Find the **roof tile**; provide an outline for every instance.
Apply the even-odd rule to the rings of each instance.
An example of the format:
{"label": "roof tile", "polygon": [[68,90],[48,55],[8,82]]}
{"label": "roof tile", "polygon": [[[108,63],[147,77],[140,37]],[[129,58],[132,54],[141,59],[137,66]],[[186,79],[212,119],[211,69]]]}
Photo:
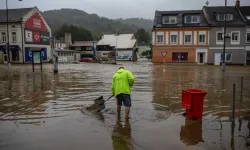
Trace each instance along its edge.
{"label": "roof tile", "polygon": [[[34,8],[20,8],[18,9],[8,9],[8,16],[9,14],[8,18],[9,22],[17,22],[21,21],[23,16],[29,12],[29,11],[33,9]],[[6,9],[0,9],[0,22],[7,22],[6,11]]]}

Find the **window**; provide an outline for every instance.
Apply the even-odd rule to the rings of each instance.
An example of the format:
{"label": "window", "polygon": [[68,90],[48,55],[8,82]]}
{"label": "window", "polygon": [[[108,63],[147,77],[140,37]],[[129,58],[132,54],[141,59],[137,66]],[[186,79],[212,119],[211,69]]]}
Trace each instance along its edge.
{"label": "window", "polygon": [[233,14],[226,14],[226,20],[228,21],[232,21],[233,19]]}
{"label": "window", "polygon": [[[225,53],[226,56],[225,61],[227,62],[231,62],[232,60],[232,53]],[[224,58],[224,54],[222,53],[221,53],[221,60],[222,62]]]}
{"label": "window", "polygon": [[179,52],[181,53],[177,52],[173,52],[172,55],[172,61],[176,61],[174,62],[178,61],[180,62],[183,61],[188,61],[188,53],[186,52]]}
{"label": "window", "polygon": [[6,42],[7,38],[6,40],[6,33],[5,32],[1,32],[1,40],[2,42]]}
{"label": "window", "polygon": [[238,39],[239,33],[237,32],[232,32],[232,41],[238,41]]}
{"label": "window", "polygon": [[[225,21],[225,14],[217,14],[217,21]],[[233,19],[233,14],[226,14],[226,21],[232,21]]]}
{"label": "window", "polygon": [[217,17],[217,21],[224,21],[225,19],[225,15],[223,14],[218,14]]}
{"label": "window", "polygon": [[239,36],[240,32],[236,31],[232,31],[231,34],[231,44],[240,44],[240,37]]}
{"label": "window", "polygon": [[92,47],[86,47],[86,50],[92,50]]}
{"label": "window", "polygon": [[201,34],[203,35],[199,35],[199,43],[205,43],[206,39],[205,40],[206,36],[207,35]]}
{"label": "window", "polygon": [[164,16],[163,19],[163,24],[176,24],[177,22],[177,17],[175,16]]}
{"label": "window", "polygon": [[185,23],[199,23],[200,21],[200,17],[198,16],[185,16]]}
{"label": "window", "polygon": [[163,35],[157,35],[157,43],[159,44],[163,44]]}
{"label": "window", "polygon": [[250,59],[250,52],[247,52],[247,56],[246,57]]}
{"label": "window", "polygon": [[14,42],[18,41],[17,40],[16,32],[12,32],[12,41]]}
{"label": "window", "polygon": [[223,36],[222,32],[217,32],[217,41],[223,41],[223,37],[222,34]]}
{"label": "window", "polygon": [[191,23],[192,17],[190,16],[186,16],[185,19],[185,23]]}
{"label": "window", "polygon": [[177,35],[171,35],[171,44],[176,44],[177,42]]}
{"label": "window", "polygon": [[200,22],[199,19],[200,21],[199,17],[200,16],[193,16],[192,19],[192,23],[199,23]]}
{"label": "window", "polygon": [[191,42],[191,35],[185,35],[185,43],[186,43],[190,44]]}
{"label": "window", "polygon": [[250,43],[250,32],[247,33],[246,42],[249,43]]}
{"label": "window", "polygon": [[81,49],[81,47],[75,47],[75,51],[76,50],[80,51]]}

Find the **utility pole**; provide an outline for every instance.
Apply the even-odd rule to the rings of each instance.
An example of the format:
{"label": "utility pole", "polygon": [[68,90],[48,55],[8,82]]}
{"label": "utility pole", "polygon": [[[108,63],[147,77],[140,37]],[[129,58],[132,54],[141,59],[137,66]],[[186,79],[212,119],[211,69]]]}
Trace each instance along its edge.
{"label": "utility pole", "polygon": [[8,0],[6,0],[6,17],[7,31],[7,39],[6,48],[8,56],[8,67],[10,70],[11,64],[10,63],[10,59],[9,44],[9,25],[8,10]]}
{"label": "utility pole", "polygon": [[[8,0],[6,0],[6,18],[7,32],[7,36],[6,47],[8,58],[8,66],[9,70],[11,66],[10,59],[10,50],[9,46],[10,48],[9,43],[9,17],[8,10],[9,12],[8,7]],[[21,1],[23,0],[18,0]]]}
{"label": "utility pole", "polygon": [[[223,52],[223,56],[222,71],[225,72],[226,70],[226,65],[225,61],[226,57],[225,51],[226,47],[226,26],[227,20],[226,16],[227,16],[225,12],[224,17],[225,17],[224,20],[224,33],[222,34],[224,34],[223,38],[224,36],[223,41],[224,39]],[[225,8],[227,8],[227,0],[225,0]]]}

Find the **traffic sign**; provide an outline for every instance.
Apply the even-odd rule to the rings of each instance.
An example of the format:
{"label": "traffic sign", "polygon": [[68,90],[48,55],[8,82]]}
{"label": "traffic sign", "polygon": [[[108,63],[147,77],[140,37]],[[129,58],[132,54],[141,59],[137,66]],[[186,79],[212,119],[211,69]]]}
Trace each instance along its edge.
{"label": "traffic sign", "polygon": [[161,52],[162,56],[165,57],[167,53],[168,52]]}

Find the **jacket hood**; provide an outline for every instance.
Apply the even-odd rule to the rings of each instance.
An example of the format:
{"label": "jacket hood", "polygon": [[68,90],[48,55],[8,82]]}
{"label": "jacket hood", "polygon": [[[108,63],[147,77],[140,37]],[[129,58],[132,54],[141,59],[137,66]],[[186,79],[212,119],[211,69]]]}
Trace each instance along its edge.
{"label": "jacket hood", "polygon": [[120,69],[115,73],[121,74],[124,70],[125,69]]}

